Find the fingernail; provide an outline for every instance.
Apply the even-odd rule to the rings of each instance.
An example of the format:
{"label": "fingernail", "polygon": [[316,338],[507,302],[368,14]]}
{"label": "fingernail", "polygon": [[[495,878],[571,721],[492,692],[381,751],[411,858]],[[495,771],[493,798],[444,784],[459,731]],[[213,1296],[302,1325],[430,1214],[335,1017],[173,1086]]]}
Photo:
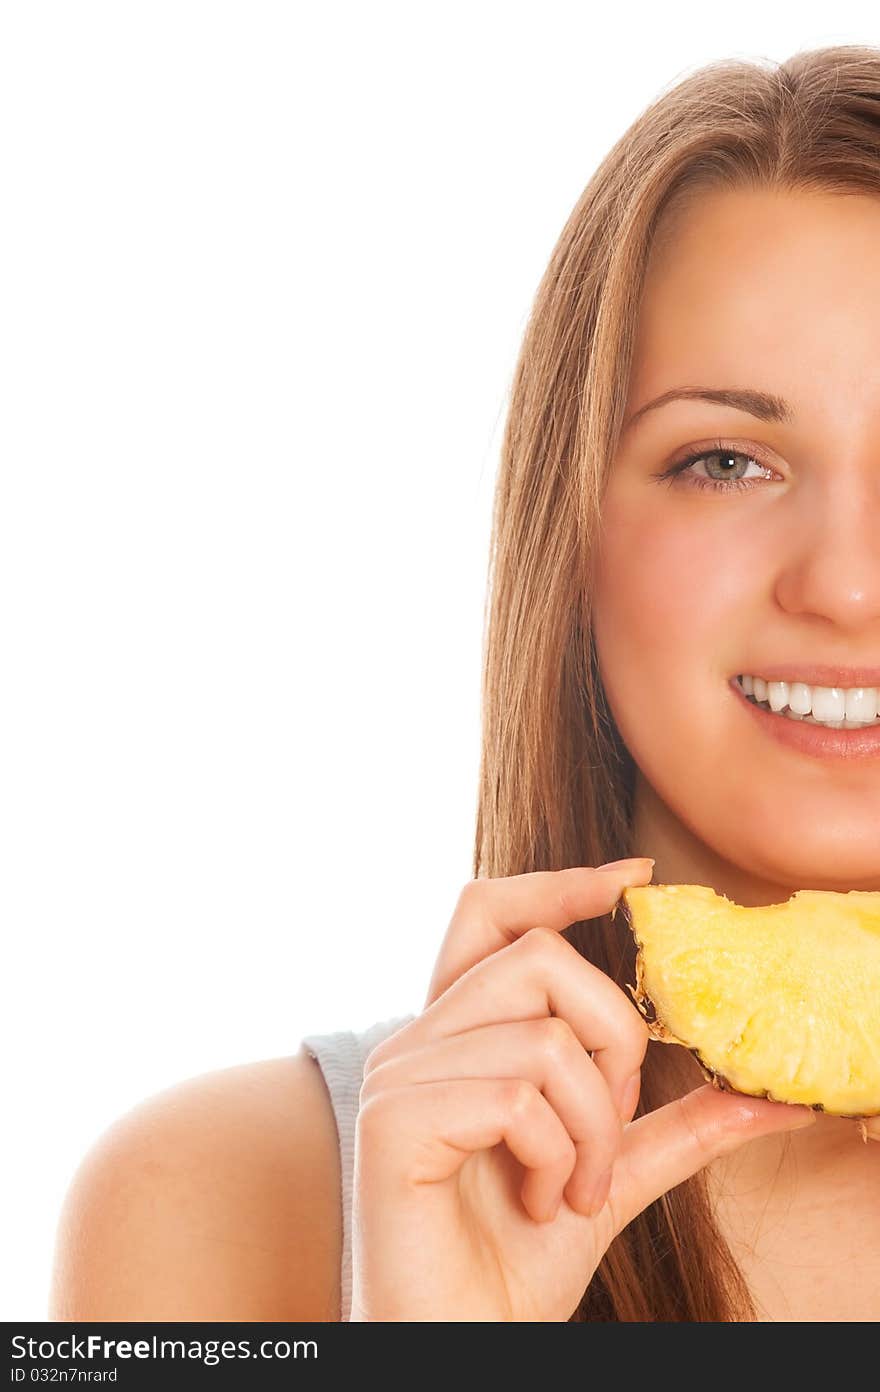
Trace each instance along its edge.
{"label": "fingernail", "polygon": [[610,1190],[612,1177],[612,1169],[608,1168],[598,1179],[592,1191],[588,1204],[588,1216],[594,1216],[601,1210],[607,1199]]}
{"label": "fingernail", "polygon": [[649,865],[653,867],[655,863],[653,859],[645,857],[633,857],[615,861],[601,865],[597,869],[604,871],[621,869],[624,867],[631,867],[635,870],[639,870]]}

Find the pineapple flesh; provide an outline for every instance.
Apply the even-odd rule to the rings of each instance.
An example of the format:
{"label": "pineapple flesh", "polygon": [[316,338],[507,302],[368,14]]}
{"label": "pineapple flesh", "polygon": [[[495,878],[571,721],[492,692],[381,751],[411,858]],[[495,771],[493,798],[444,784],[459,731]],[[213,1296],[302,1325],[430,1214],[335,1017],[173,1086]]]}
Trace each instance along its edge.
{"label": "pineapple flesh", "polygon": [[880,892],[800,890],[784,903],[754,908],[742,907],[703,885],[661,884],[626,888],[617,905],[632,930],[637,946],[635,999],[654,1038],[683,1045],[693,1052],[704,1072],[719,1088],[805,1105],[837,1115],[860,1118],[880,1113]]}

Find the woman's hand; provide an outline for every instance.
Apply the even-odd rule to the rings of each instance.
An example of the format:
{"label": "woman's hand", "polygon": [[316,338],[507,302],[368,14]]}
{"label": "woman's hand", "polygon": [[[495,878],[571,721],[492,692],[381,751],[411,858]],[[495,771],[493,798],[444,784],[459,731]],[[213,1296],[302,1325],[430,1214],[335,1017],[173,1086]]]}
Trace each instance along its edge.
{"label": "woman's hand", "polygon": [[647,1205],[711,1161],[760,1136],[809,1124],[815,1117],[805,1108],[728,1094],[706,1085],[632,1123],[648,1036],[644,1021],[622,990],[559,935],[563,927],[610,911],[626,886],[650,882],[651,862],[632,859],[607,868],[577,868],[471,881],[463,890],[443,942],[423,1013],[376,1047],[367,1058],[355,1135],[352,1321],[568,1321],[612,1239]]}

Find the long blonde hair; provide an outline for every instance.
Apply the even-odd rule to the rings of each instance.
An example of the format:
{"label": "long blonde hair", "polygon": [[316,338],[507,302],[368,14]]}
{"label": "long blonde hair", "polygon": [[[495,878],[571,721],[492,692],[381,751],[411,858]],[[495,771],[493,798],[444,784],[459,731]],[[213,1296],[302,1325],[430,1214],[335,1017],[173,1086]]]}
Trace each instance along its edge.
{"label": "long blonde hair", "polygon": [[[847,45],[800,52],[780,65],[719,59],[685,77],[648,106],[604,158],[567,220],[536,294],[513,376],[495,494],[484,628],[481,755],[473,876],[504,876],[574,865],[595,865],[630,855],[634,767],[605,700],[591,632],[591,566],[600,527],[603,484],[616,452],[625,406],[635,330],[648,256],[667,219],[706,190],[746,188],[880,193],[880,48]],[[616,1238],[571,1318],[575,1321],[733,1321],[757,1317],[744,1280],[715,1223],[704,1177],[699,1174],[653,1203]],[[565,929],[566,939],[623,987],[635,980],[630,936],[606,915]],[[651,1044],[645,1063],[639,1112],[650,1111],[672,1095],[662,1046]]]}

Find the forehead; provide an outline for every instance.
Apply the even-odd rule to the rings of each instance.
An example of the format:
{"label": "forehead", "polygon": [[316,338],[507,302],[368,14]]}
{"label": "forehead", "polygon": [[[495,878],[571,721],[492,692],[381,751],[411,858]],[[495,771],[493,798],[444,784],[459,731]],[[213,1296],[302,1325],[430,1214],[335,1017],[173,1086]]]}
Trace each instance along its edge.
{"label": "forehead", "polygon": [[877,360],[880,331],[880,197],[843,193],[749,190],[702,192],[669,210],[658,228],[649,259],[635,338],[631,398],[646,396],[674,385],[705,383],[730,386],[755,379],[762,370],[778,382],[787,367],[826,369],[836,360],[852,365],[854,355]]}

